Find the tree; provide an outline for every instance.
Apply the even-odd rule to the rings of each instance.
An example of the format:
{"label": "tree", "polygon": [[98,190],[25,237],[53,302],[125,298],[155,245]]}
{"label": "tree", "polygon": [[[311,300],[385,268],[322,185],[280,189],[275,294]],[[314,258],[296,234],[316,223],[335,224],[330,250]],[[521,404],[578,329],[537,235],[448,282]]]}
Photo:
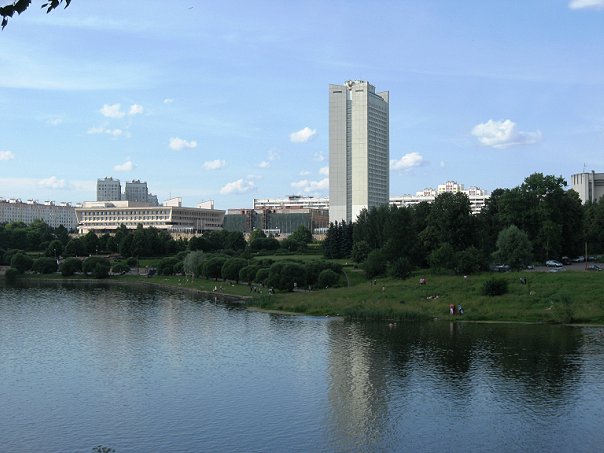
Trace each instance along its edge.
{"label": "tree", "polygon": [[366,260],[368,255],[371,251],[369,244],[365,240],[361,240],[354,243],[352,250],[351,256],[352,260],[357,263],[361,263]]}
{"label": "tree", "polygon": [[55,258],[47,257],[42,257],[34,260],[32,267],[32,271],[42,274],[51,274],[57,271],[58,266]]}
{"label": "tree", "polygon": [[231,258],[225,261],[221,269],[221,275],[224,280],[233,280],[239,283],[239,277],[241,269],[242,269],[248,265],[248,260],[241,258]]}
{"label": "tree", "polygon": [[183,261],[183,270],[185,275],[189,276],[193,279],[199,275],[198,271],[206,256],[203,251],[192,251],[187,254]]}
{"label": "tree", "polygon": [[339,282],[340,276],[339,274],[330,269],[325,269],[321,271],[318,277],[318,284],[319,288],[323,288],[332,287],[336,286]]}
{"label": "tree", "polygon": [[10,263],[11,267],[17,269],[21,274],[26,271],[31,269],[33,264],[33,260],[30,256],[23,253],[16,253],[11,259]]}
{"label": "tree", "polygon": [[63,252],[63,244],[60,240],[56,239],[51,241],[46,249],[45,254],[48,257],[53,257],[57,260],[57,257],[61,256]]}
{"label": "tree", "polygon": [[130,272],[130,266],[123,262],[118,262],[113,265],[110,271],[115,274],[119,274],[123,275],[129,272]]}
{"label": "tree", "polygon": [[300,225],[289,237],[288,239],[304,244],[308,244],[312,242],[312,234],[310,230],[304,225]]}
{"label": "tree", "polygon": [[451,244],[447,243],[442,243],[439,247],[432,251],[428,257],[428,261],[431,269],[435,272],[441,272],[444,270],[451,270],[455,268],[455,251]]}
{"label": "tree", "polygon": [[227,258],[223,256],[215,256],[208,259],[203,262],[202,267],[203,275],[208,279],[213,278],[216,280],[221,277],[221,273],[222,267]]}
{"label": "tree", "polygon": [[499,263],[509,265],[512,269],[517,270],[525,268],[532,261],[532,245],[526,233],[513,224],[500,232],[496,243],[497,249],[494,255],[495,260]]}
{"label": "tree", "polygon": [[157,266],[157,271],[158,275],[175,275],[175,267],[179,260],[174,257],[167,257],[160,260]]}
{"label": "tree", "polygon": [[365,273],[367,278],[371,278],[382,275],[386,272],[386,268],[387,264],[383,253],[379,250],[372,250],[369,254],[365,262],[364,267]]}
{"label": "tree", "polygon": [[80,259],[71,257],[73,258],[67,258],[61,262],[59,269],[63,277],[71,276],[75,274],[75,272],[80,272],[82,268],[82,263]]}
{"label": "tree", "polygon": [[[4,29],[8,23],[8,19],[13,17],[15,13],[19,15],[29,8],[31,5],[31,0],[14,0],[11,4],[0,7],[0,16],[2,16],[1,28]],[[49,13],[63,4],[66,9],[72,1],[70,0],[48,0],[47,2],[42,4],[40,8],[45,9],[47,13]]]}

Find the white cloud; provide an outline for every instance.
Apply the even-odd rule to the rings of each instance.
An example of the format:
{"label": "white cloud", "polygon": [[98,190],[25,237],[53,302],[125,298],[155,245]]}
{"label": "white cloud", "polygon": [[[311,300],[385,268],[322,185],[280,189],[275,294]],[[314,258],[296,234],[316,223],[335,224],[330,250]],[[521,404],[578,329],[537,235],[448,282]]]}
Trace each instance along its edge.
{"label": "white cloud", "polygon": [[183,139],[175,137],[169,139],[169,147],[173,150],[177,151],[185,149],[193,149],[197,147],[197,142],[194,140],[188,141],[184,139]]}
{"label": "white cloud", "polygon": [[15,158],[15,155],[10,151],[0,151],[0,161],[7,160],[11,160]]}
{"label": "white cloud", "polygon": [[125,112],[121,111],[121,105],[118,103],[110,105],[106,104],[102,105],[104,106],[100,109],[100,112],[103,116],[111,118],[121,118],[125,116]]}
{"label": "white cloud", "polygon": [[115,165],[113,168],[114,171],[121,172],[128,172],[132,171],[135,167],[135,166],[131,160],[129,160],[125,162],[124,163]]}
{"label": "white cloud", "polygon": [[316,152],[313,157],[313,160],[318,162],[322,162],[326,159],[322,152]]}
{"label": "white cloud", "polygon": [[227,195],[233,193],[248,193],[256,189],[256,186],[254,182],[250,180],[238,179],[238,180],[228,183],[220,189],[220,194]]}
{"label": "white cloud", "polygon": [[38,181],[38,185],[45,188],[52,189],[63,189],[67,187],[67,185],[64,179],[59,179],[54,176],[51,176],[51,177]]}
{"label": "white cloud", "polygon": [[294,132],[289,135],[291,142],[296,143],[303,143],[309,141],[316,133],[316,129],[310,129],[308,126],[298,131]]}
{"label": "white cloud", "polygon": [[310,174],[310,172],[305,170],[301,171],[299,173],[300,176],[306,176]]}
{"label": "white cloud", "polygon": [[217,170],[218,169],[222,168],[226,165],[226,161],[225,160],[221,160],[215,159],[217,160],[207,161],[203,163],[202,168],[207,171]]}
{"label": "white cloud", "polygon": [[326,166],[319,169],[319,173],[326,176],[329,176],[329,166]]}
{"label": "white cloud", "polygon": [[265,169],[270,167],[271,165],[269,161],[263,161],[258,164],[259,169],[260,168],[261,168]]}
{"label": "white cloud", "polygon": [[130,108],[128,114],[132,116],[133,115],[140,114],[144,113],[144,107],[138,104],[134,104],[130,106]]}
{"label": "white cloud", "polygon": [[121,129],[117,128],[111,129],[112,128],[107,128],[103,126],[96,127],[92,127],[86,132],[93,135],[100,134],[104,134],[109,135],[113,137],[130,137],[130,133]]}
{"label": "white cloud", "polygon": [[424,160],[423,156],[416,152],[412,152],[403,155],[399,160],[390,160],[390,170],[407,170],[414,167],[420,166],[423,164]]}
{"label": "white cloud", "polygon": [[571,0],[569,3],[569,8],[574,10],[579,9],[604,9],[604,0]]}
{"label": "white cloud", "polygon": [[325,178],[319,181],[314,181],[305,179],[291,183],[291,186],[296,189],[301,190],[308,193],[308,192],[323,191],[329,189],[329,178]]}
{"label": "white cloud", "polygon": [[60,125],[63,121],[63,119],[61,118],[51,118],[46,120],[46,124],[50,126],[56,126]]}
{"label": "white cloud", "polygon": [[274,161],[279,160],[281,156],[280,155],[279,151],[275,149],[272,149],[268,151],[268,160],[270,161]]}
{"label": "white cloud", "polygon": [[174,99],[172,98],[165,98],[163,101],[164,104],[170,104],[174,102]]}
{"label": "white cloud", "polygon": [[537,143],[541,138],[541,131],[529,132],[517,131],[516,124],[512,121],[508,119],[503,121],[498,121],[490,120],[485,123],[481,123],[473,127],[471,132],[483,145],[498,148],[505,148],[510,146]]}

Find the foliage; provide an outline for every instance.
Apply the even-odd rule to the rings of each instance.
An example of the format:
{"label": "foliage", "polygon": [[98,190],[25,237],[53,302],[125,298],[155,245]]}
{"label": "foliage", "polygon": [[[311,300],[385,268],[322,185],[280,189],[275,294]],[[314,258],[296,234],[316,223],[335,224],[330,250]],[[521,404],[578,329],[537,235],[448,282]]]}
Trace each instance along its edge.
{"label": "foliage", "polygon": [[248,264],[240,269],[239,274],[239,279],[240,281],[251,282],[253,281],[259,269],[262,269],[262,266],[254,264]]}
{"label": "foliage", "polygon": [[74,275],[76,272],[80,272],[82,269],[82,262],[79,258],[70,257],[72,258],[67,258],[63,260],[60,264],[59,269],[63,277],[65,277]]}
{"label": "foliage", "polygon": [[57,262],[55,258],[47,257],[40,257],[42,258],[35,259],[32,266],[32,271],[42,274],[51,274],[57,271],[58,267]]}
{"label": "foliage", "polygon": [[130,268],[126,263],[122,262],[118,262],[113,265],[111,269],[111,272],[115,274],[119,274],[123,275],[128,273],[131,269]]}
{"label": "foliage", "polygon": [[82,266],[82,271],[87,275],[91,275],[99,279],[108,277],[111,266],[109,260],[105,258],[99,257],[88,257],[83,261]]}
{"label": "foliage", "polygon": [[379,250],[372,250],[369,254],[365,262],[364,267],[365,274],[367,278],[372,278],[383,275],[385,274],[387,266],[385,258],[383,253]]}
{"label": "foliage", "polygon": [[186,254],[183,261],[183,272],[188,276],[194,278],[199,276],[199,270],[201,265],[206,258],[206,256],[203,251],[198,250],[196,251],[192,251]]}
{"label": "foliage", "polygon": [[494,278],[490,278],[484,282],[482,289],[482,294],[488,296],[496,296],[506,294],[508,291],[508,284],[507,280],[500,279]]}
{"label": "foliage", "polygon": [[76,256],[83,256],[86,254],[86,250],[85,245],[80,238],[71,238],[67,243],[64,248],[63,253],[64,256],[72,257]]}
{"label": "foliage", "polygon": [[336,263],[328,261],[322,260],[313,260],[304,264],[307,277],[307,284],[313,286],[317,284],[319,280],[320,273],[324,270],[330,270],[340,275],[342,271],[342,266]]}
{"label": "foliage", "polygon": [[332,287],[336,286],[339,281],[340,275],[332,270],[330,269],[325,269],[320,272],[318,279],[318,284],[319,288],[323,288]]}
{"label": "foliage", "polygon": [[261,268],[259,269],[258,269],[254,278],[254,282],[257,283],[267,284],[269,276],[269,269],[267,268]]}
{"label": "foliage", "polygon": [[472,246],[455,254],[455,269],[456,273],[466,275],[476,273],[486,266],[482,252],[477,248]]}
{"label": "foliage", "polygon": [[409,259],[405,257],[397,257],[388,267],[388,273],[391,277],[403,279],[408,278],[411,274],[413,267]]}
{"label": "foliage", "polygon": [[17,249],[9,249],[3,254],[2,259],[2,264],[6,264],[10,265],[12,259],[15,254],[19,253],[23,253],[23,250]]}
{"label": "foliage", "polygon": [[28,255],[19,252],[13,255],[10,262],[11,267],[15,268],[21,274],[31,269],[33,264],[33,259]]}
{"label": "foliage", "polygon": [[[15,13],[19,15],[29,8],[31,4],[31,0],[14,0],[11,4],[0,7],[0,16],[2,16],[1,28],[4,29],[8,23],[8,19],[14,16]],[[62,3],[66,9],[72,1],[70,0],[48,0],[40,6],[42,9],[46,9],[47,14],[48,13],[60,6]]]}
{"label": "foliage", "polygon": [[365,240],[361,240],[354,243],[351,254],[351,259],[357,263],[362,263],[366,260],[368,255],[371,251],[369,244]]}
{"label": "foliage", "polygon": [[349,257],[353,246],[353,224],[343,221],[340,223],[336,222],[331,224],[327,232],[326,237],[323,243],[323,252],[325,257],[332,259],[345,258]]}
{"label": "foliage", "polygon": [[239,278],[240,270],[248,265],[248,260],[241,258],[230,258],[225,261],[221,269],[221,275],[224,280],[233,280],[239,283]]}
{"label": "foliage", "polygon": [[519,270],[524,268],[531,263],[532,257],[532,245],[527,234],[514,225],[511,225],[500,232],[496,243],[497,249],[494,255],[495,260],[497,263],[509,265],[513,270]]}
{"label": "foliage", "polygon": [[138,266],[138,259],[135,257],[130,257],[126,259],[126,263],[131,267],[135,267]]}
{"label": "foliage", "polygon": [[158,275],[175,275],[175,267],[179,261],[174,257],[167,257],[161,259],[157,266],[157,271]]}
{"label": "foliage", "polygon": [[[257,252],[261,250],[277,250],[280,248],[280,244],[278,240],[273,237],[268,238],[264,237],[257,237],[249,241],[249,247],[252,252]],[[253,231],[258,231],[257,229]]]}
{"label": "foliage", "polygon": [[9,267],[5,272],[5,280],[8,284],[12,284],[15,283],[19,274],[19,271],[13,267]]}
{"label": "foliage", "polygon": [[434,250],[429,254],[428,260],[430,267],[434,272],[441,272],[445,270],[453,270],[455,267],[455,251],[452,245],[448,243],[442,243]]}
{"label": "foliage", "polygon": [[299,243],[306,244],[304,245],[311,243],[313,239],[311,231],[304,225],[300,225],[288,238],[290,240],[295,241]]}
{"label": "foliage", "polygon": [[64,246],[62,242],[57,239],[55,239],[51,241],[46,249],[45,254],[48,257],[53,257],[56,259],[60,256],[62,255]]}
{"label": "foliage", "polygon": [[208,279],[213,278],[216,280],[222,276],[221,271],[223,266],[227,259],[226,257],[222,256],[214,256],[202,262],[201,268],[202,274]]}

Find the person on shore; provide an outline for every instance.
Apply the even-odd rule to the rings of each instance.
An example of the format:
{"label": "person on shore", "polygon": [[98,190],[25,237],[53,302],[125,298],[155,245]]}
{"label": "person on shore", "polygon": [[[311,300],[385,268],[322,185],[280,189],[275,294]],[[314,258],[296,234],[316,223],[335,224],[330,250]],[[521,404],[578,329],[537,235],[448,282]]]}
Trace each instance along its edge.
{"label": "person on shore", "polygon": [[463,308],[460,302],[458,305],[458,314],[463,316],[464,312]]}
{"label": "person on shore", "polygon": [[450,304],[449,308],[450,314],[450,315],[454,315],[454,308],[455,310],[454,306],[455,308],[454,304]]}
{"label": "person on shore", "polygon": [[422,276],[419,280],[419,284],[422,285],[426,285],[427,282],[425,278],[423,277]]}

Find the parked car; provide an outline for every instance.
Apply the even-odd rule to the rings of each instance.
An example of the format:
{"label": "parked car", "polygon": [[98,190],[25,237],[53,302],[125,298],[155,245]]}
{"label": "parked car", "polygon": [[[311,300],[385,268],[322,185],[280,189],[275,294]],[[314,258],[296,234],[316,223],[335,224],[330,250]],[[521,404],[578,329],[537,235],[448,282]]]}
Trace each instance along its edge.
{"label": "parked car", "polygon": [[547,260],[545,264],[548,267],[554,267],[556,268],[563,267],[563,266],[562,262],[555,260]]}
{"label": "parked car", "polygon": [[592,265],[587,266],[586,270],[591,271],[600,271],[604,270],[604,268],[596,264],[592,264]]}
{"label": "parked car", "polygon": [[490,266],[490,270],[493,272],[507,272],[511,270],[510,266],[505,264],[501,264],[499,265],[492,265]]}
{"label": "parked car", "polygon": [[565,265],[568,265],[572,264],[572,260],[567,256],[563,256],[560,261]]}
{"label": "parked car", "polygon": [[572,260],[573,262],[577,263],[581,263],[585,261],[585,257],[584,256],[580,256]]}

